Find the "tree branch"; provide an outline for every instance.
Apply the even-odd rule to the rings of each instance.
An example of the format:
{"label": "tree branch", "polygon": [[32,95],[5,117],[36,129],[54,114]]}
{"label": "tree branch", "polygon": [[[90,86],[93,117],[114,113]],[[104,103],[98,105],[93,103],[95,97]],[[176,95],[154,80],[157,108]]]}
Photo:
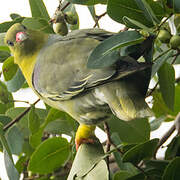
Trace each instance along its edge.
{"label": "tree branch", "polygon": [[[5,131],[9,129],[7,128],[9,128],[17,122],[29,112],[32,106],[31,106],[29,107],[25,110],[25,111],[20,114],[13,120],[5,126],[4,126],[3,130]],[[33,105],[37,104],[40,100],[39,98],[38,100],[33,103]]]}

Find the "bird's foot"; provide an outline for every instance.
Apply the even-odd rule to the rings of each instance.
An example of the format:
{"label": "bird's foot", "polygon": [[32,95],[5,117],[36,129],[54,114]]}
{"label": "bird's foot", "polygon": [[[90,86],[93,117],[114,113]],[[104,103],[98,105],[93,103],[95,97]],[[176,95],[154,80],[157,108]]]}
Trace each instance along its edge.
{"label": "bird's foot", "polygon": [[78,149],[81,144],[85,144],[89,143],[93,144],[95,141],[96,140],[92,137],[95,137],[94,133],[95,127],[94,125],[86,125],[82,124],[84,125],[81,124],[78,128],[77,132],[76,133],[75,142],[76,146],[76,150],[78,150]]}

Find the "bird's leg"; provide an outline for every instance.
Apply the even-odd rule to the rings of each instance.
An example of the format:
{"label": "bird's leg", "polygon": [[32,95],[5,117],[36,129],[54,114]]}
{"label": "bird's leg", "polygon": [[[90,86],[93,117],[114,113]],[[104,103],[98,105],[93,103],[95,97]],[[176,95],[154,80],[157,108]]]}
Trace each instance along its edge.
{"label": "bird's leg", "polygon": [[94,143],[94,141],[93,137],[95,136],[94,131],[96,126],[92,125],[90,125],[80,124],[76,133],[75,141],[76,145],[76,150],[78,150],[79,146],[84,143]]}

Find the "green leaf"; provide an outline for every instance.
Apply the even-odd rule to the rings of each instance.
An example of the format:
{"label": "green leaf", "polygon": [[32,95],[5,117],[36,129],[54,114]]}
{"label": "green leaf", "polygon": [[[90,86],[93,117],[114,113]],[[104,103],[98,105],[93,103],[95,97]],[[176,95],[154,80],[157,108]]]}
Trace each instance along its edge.
{"label": "green leaf", "polygon": [[[4,41],[4,40],[6,33],[1,33],[0,31],[0,44],[1,48],[3,45],[5,48],[6,45]],[[1,23],[0,25],[1,27]]]}
{"label": "green leaf", "polygon": [[14,20],[21,17],[20,15],[15,13],[11,13],[10,16],[12,20]]}
{"label": "green leaf", "polygon": [[19,156],[18,160],[15,165],[15,166],[19,173],[22,173],[25,168],[25,166],[24,166],[26,163],[28,159],[27,156],[26,156],[23,154]]}
{"label": "green leaf", "polygon": [[180,156],[180,136],[175,136],[172,140],[168,145],[168,147],[165,153],[165,159],[169,160],[175,158],[176,156]]}
{"label": "green leaf", "polygon": [[180,157],[177,157],[173,159],[168,165],[165,170],[163,175],[162,180],[172,180],[179,179],[180,175],[179,166],[180,168]]}
{"label": "green leaf", "polygon": [[91,5],[93,6],[88,6],[88,9],[91,15],[95,22],[96,20],[96,15],[95,6]]}
{"label": "green leaf", "polygon": [[32,17],[45,18],[43,19],[49,20],[50,18],[45,5],[43,1],[44,0],[29,0],[29,3],[31,10]]}
{"label": "green leaf", "polygon": [[156,118],[150,121],[150,125],[151,131],[157,130],[160,126],[162,123],[162,121],[163,123],[166,118],[165,116],[161,116],[158,118]]}
{"label": "green leaf", "polygon": [[74,180],[75,177],[77,177],[77,179],[89,180],[94,179],[92,180],[100,179],[107,180],[108,178],[108,173],[107,166],[104,160],[103,161],[104,153],[104,152],[101,144],[98,141],[93,144],[82,144],[79,148],[75,158],[73,162],[73,164],[67,180]]}
{"label": "green leaf", "polygon": [[[113,154],[117,164],[121,170],[125,170],[129,172],[131,172],[131,174],[136,174],[137,172],[137,170],[131,163],[127,162],[125,164],[122,160],[122,156],[119,152],[115,151],[114,153],[113,151]],[[116,133],[112,133],[111,138],[111,139],[116,146],[120,145],[122,143],[117,133],[115,132]],[[123,148],[123,153],[124,151],[124,146]]]}
{"label": "green leaf", "polygon": [[42,140],[43,132],[44,128],[40,128],[38,131],[29,136],[29,142],[32,147],[35,148],[39,145],[41,144]]}
{"label": "green leaf", "polygon": [[7,32],[7,31],[13,24],[17,23],[21,23],[23,21],[24,17],[22,17],[18,18],[14,19],[16,20],[4,22],[0,24],[0,33],[2,33]]}
{"label": "green leaf", "polygon": [[128,171],[123,171],[121,170],[119,171],[114,175],[113,180],[125,180],[132,176]]}
{"label": "green leaf", "polygon": [[42,174],[46,173],[50,173],[65,164],[69,157],[70,152],[70,148],[69,144],[66,139],[59,137],[54,137],[44,141],[42,144],[40,144],[36,150],[32,155],[29,162],[28,166],[28,170],[34,172]]}
{"label": "green leaf", "polygon": [[25,18],[22,23],[23,25],[30,29],[44,31],[42,32],[48,33],[52,33],[50,34],[54,33],[53,29],[52,28],[46,19],[45,19],[38,17],[35,17],[31,18]]}
{"label": "green leaf", "polygon": [[8,123],[12,121],[13,120],[9,117],[5,115],[1,114],[0,115],[0,123],[4,124],[2,125],[4,126],[8,124]]}
{"label": "green leaf", "polygon": [[173,53],[173,51],[167,51],[167,53],[164,53],[164,52],[159,56],[156,58],[156,62],[155,60],[154,63],[152,67],[151,79],[156,73],[157,73],[159,69],[163,64],[165,62],[171,57],[172,57]]}
{"label": "green leaf", "polygon": [[11,80],[7,81],[7,85],[8,91],[13,92],[14,92],[20,89],[22,85],[23,85],[25,80],[24,76],[23,76],[21,71],[19,70],[21,69],[18,69],[15,75]]}
{"label": "green leaf", "polygon": [[121,141],[123,142],[130,143],[138,143],[143,142],[149,140],[150,136],[150,127],[147,119],[137,119],[130,121],[124,121],[119,119],[115,117],[114,117],[108,121],[109,126],[110,128],[110,132],[117,132],[119,136]]}
{"label": "green leaf", "polygon": [[160,23],[160,22],[157,18],[149,4],[144,0],[135,0],[139,8],[143,11],[144,15],[145,16],[147,20],[151,22],[155,25],[158,23]]}
{"label": "green leaf", "polygon": [[4,74],[5,81],[7,81],[11,80],[16,73],[18,69],[18,65],[16,64],[14,64],[14,57],[12,56],[10,57],[4,61],[2,68],[3,76]]}
{"label": "green leaf", "polygon": [[120,59],[119,52],[119,50],[116,50],[122,47],[140,43],[140,42],[144,41],[144,39],[138,32],[134,31],[126,31],[115,35],[105,40],[96,47],[90,55],[88,59],[87,67],[90,68],[94,69],[107,67],[110,66]]}
{"label": "green leaf", "polygon": [[[10,56],[10,53],[6,51],[1,51],[1,48],[0,48],[0,62],[2,62],[5,60]],[[2,46],[1,46],[2,47]]]}
{"label": "green leaf", "polygon": [[6,133],[6,138],[9,145],[9,147],[11,151],[12,154],[20,155],[22,152],[23,143],[24,143],[23,135],[19,129],[15,126],[12,126],[11,129],[10,127]]}
{"label": "green leaf", "polygon": [[106,4],[107,0],[66,0],[74,4],[88,5],[91,5],[100,4],[98,3],[102,4]]}
{"label": "green leaf", "polygon": [[[148,27],[153,27],[153,23],[151,21],[147,20],[143,10],[141,10],[136,3],[136,0],[108,0],[107,12],[110,17],[114,20],[122,24],[124,24],[123,17],[125,16],[138,22]],[[147,0],[146,2],[150,8],[154,11],[154,13],[158,20],[160,20],[164,17],[165,13],[164,10],[159,3],[157,3],[152,0]],[[122,13],[119,13],[120,12]]]}
{"label": "green leaf", "polygon": [[28,121],[28,125],[29,129],[32,134],[36,133],[39,129],[40,125],[40,120],[37,114],[36,115],[36,111],[35,106],[32,106],[30,111],[29,114]]}
{"label": "green leaf", "polygon": [[160,90],[162,94],[162,96],[164,100],[164,101],[169,108],[173,111],[174,109],[175,87],[175,72],[173,66],[167,63],[164,63],[159,70],[158,73],[159,80]]}
{"label": "green leaf", "polygon": [[19,180],[20,176],[16,168],[12,159],[12,156],[11,158],[5,149],[4,154],[4,160],[7,173],[7,174],[9,178],[9,180]]}
{"label": "green leaf", "polygon": [[9,92],[8,91],[6,85],[2,82],[0,80],[0,105],[1,103],[0,113],[4,114],[6,110],[14,106],[13,97],[11,93]]}
{"label": "green leaf", "polygon": [[143,143],[139,144],[132,148],[123,155],[123,161],[126,162],[130,162],[134,164],[138,164],[141,160],[148,159],[152,158],[157,146],[157,144],[159,140],[157,139],[152,139],[154,140],[147,141]]}
{"label": "green leaf", "polygon": [[58,134],[62,134],[63,133],[72,136],[72,133],[75,132],[76,132],[78,126],[74,119],[71,117],[66,113],[53,108],[52,107],[49,111],[48,115],[45,121],[43,126],[45,127],[45,131],[52,133]]}
{"label": "green leaf", "polygon": [[178,0],[167,0],[167,3],[168,7],[172,8],[174,13],[180,13],[180,1]]}
{"label": "green leaf", "polygon": [[143,29],[147,31],[147,32],[151,32],[152,30],[141,23],[131,18],[124,16],[123,19],[124,24],[128,27],[130,28],[137,29]]}

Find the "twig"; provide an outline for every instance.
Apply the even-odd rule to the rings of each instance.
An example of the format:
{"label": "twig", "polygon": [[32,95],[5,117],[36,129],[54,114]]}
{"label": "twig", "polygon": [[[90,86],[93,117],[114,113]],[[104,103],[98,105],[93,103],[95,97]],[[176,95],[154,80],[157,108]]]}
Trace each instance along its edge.
{"label": "twig", "polygon": [[[109,152],[110,150],[111,144],[111,140],[110,136],[109,127],[107,122],[104,122],[104,129],[107,135],[106,148],[106,152]],[[108,171],[110,170],[109,163],[109,156],[107,156],[106,159],[107,163]]]}
{"label": "twig", "polygon": [[61,8],[61,11],[63,11],[72,3],[68,2],[64,5],[65,6]]}
{"label": "twig", "polygon": [[175,130],[176,128],[175,129],[175,124],[173,124],[171,128],[165,133],[159,141],[158,145],[157,145],[154,155],[155,160],[156,158],[156,154],[158,150],[167,140],[172,134]]}
{"label": "twig", "polygon": [[[4,126],[3,130],[5,131],[17,122],[25,115],[29,112],[32,106],[31,106],[29,107],[25,110],[25,111],[20,114],[13,120],[5,126]],[[40,100],[39,98],[38,100],[33,103],[33,105],[37,104]]]}
{"label": "twig", "polygon": [[95,28],[97,26],[100,19],[107,14],[106,12],[98,16],[95,17],[97,18],[94,26],[92,27]]}
{"label": "twig", "polygon": [[147,93],[146,97],[147,97],[151,96],[153,92],[154,92],[158,85],[159,81],[158,81],[152,89],[149,89],[151,90]]}

